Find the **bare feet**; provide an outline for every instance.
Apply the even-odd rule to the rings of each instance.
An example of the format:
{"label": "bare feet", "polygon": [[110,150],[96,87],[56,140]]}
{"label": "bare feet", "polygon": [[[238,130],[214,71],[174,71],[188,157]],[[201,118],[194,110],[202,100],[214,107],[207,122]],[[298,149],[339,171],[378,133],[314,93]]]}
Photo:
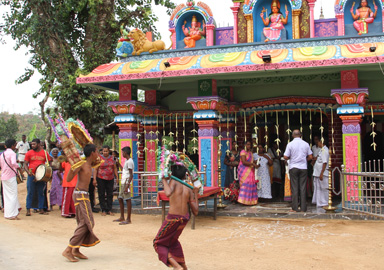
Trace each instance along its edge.
{"label": "bare feet", "polygon": [[291,212],[298,212],[292,209],[288,211]]}
{"label": "bare feet", "polygon": [[102,211],[101,216],[106,216],[106,214],[107,213],[103,212]]}
{"label": "bare feet", "polygon": [[108,215],[114,216],[115,214],[112,212],[107,212],[107,216]]}
{"label": "bare feet", "polygon": [[9,220],[19,220],[21,219],[17,217],[14,217],[10,218],[6,218]]}
{"label": "bare feet", "polygon": [[68,248],[67,249],[63,251],[62,255],[66,258],[71,262],[78,262],[79,260],[74,257],[70,249],[69,251]]}
{"label": "bare feet", "polygon": [[73,256],[78,258],[81,259],[86,259],[84,260],[88,259],[88,257],[81,253],[79,250],[73,249],[72,254]]}
{"label": "bare feet", "polygon": [[124,225],[131,224],[131,221],[125,220],[127,221],[123,221],[118,224],[120,225]]}
{"label": "bare feet", "polygon": [[120,217],[120,218],[113,220],[113,222],[120,222],[124,221],[124,218]]}
{"label": "bare feet", "polygon": [[31,216],[31,213],[29,209],[27,209],[26,217],[27,216]]}
{"label": "bare feet", "polygon": [[43,210],[41,210],[40,209],[39,214],[44,215],[49,215],[49,213]]}

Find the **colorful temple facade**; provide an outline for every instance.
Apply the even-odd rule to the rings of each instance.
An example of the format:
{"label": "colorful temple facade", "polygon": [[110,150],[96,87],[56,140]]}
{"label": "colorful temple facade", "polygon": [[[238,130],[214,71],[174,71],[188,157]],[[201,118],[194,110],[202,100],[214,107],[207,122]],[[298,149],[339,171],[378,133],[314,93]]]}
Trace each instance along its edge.
{"label": "colorful temple facade", "polygon": [[[343,165],[347,168],[356,170],[361,168],[361,161],[383,158],[384,98],[382,87],[384,79],[382,64],[384,60],[384,0],[335,0],[334,5],[336,18],[314,20],[314,8],[318,0],[233,0],[233,27],[216,28],[214,11],[204,3],[189,0],[184,4],[178,5],[169,19],[169,30],[172,35],[172,48],[121,57],[117,63],[108,63],[77,79],[77,83],[120,93],[119,101],[108,104],[116,114],[115,121],[119,128],[120,148],[131,145],[137,171],[157,171],[158,147],[162,145],[189,153],[201,167],[207,165],[207,186],[216,186],[224,182],[224,173],[218,174],[219,162],[225,171],[223,160],[233,140],[242,149],[245,140],[264,143],[269,147],[274,141],[283,152],[293,129],[302,129],[304,139],[311,143],[315,135],[328,139],[331,151],[332,167]],[[137,51],[142,44],[137,40],[145,40],[145,35],[136,32],[129,50]],[[145,102],[138,102],[137,89],[145,90]]]}

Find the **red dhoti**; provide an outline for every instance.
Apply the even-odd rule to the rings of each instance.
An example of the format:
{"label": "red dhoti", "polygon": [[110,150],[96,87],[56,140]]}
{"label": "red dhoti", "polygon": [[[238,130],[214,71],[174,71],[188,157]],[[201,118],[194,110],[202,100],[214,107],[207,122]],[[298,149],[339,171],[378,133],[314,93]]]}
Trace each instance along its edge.
{"label": "red dhoti", "polygon": [[185,216],[168,214],[153,242],[154,249],[158,254],[159,260],[163,262],[166,266],[171,266],[168,260],[170,258],[172,258],[181,265],[185,263],[182,247],[178,239],[189,220],[189,216],[188,214]]}
{"label": "red dhoti", "polygon": [[62,198],[62,204],[61,215],[65,217],[72,216],[70,215],[75,215],[76,211],[74,203],[72,196],[75,188],[73,187],[63,187]]}
{"label": "red dhoti", "polygon": [[75,202],[77,227],[72,238],[70,240],[69,246],[73,248],[80,248],[80,246],[90,247],[95,245],[101,241],[97,237],[93,232],[93,228],[95,224],[93,216],[88,192],[78,190],[73,192],[73,197]]}

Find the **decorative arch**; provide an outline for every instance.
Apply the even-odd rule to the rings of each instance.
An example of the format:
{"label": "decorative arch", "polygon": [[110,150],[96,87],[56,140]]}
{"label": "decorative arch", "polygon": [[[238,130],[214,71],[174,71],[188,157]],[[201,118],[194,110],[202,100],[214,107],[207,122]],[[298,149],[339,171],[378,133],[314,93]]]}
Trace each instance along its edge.
{"label": "decorative arch", "polygon": [[180,19],[181,23],[185,18],[192,17],[192,14],[195,14],[199,18],[205,22],[206,26],[207,35],[206,33],[207,42],[207,46],[213,46],[215,22],[213,17],[213,13],[208,5],[202,2],[198,2],[196,5],[194,1],[187,0],[189,1],[185,4],[181,4],[176,7],[173,12],[170,18],[169,25],[169,31],[172,32],[173,49],[176,49],[176,44],[179,39],[177,36],[179,35],[180,31],[178,28],[180,28]]}
{"label": "decorative arch", "polygon": [[[244,14],[247,15],[253,14],[254,7],[255,7],[257,2],[261,0],[246,0],[243,9]],[[301,9],[302,4],[302,0],[291,0],[289,1],[292,10],[296,10]]]}

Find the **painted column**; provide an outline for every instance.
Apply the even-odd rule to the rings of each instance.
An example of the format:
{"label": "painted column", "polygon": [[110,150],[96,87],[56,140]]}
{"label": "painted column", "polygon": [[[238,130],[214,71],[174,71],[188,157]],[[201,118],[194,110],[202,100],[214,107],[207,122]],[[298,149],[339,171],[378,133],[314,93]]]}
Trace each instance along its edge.
{"label": "painted column", "polygon": [[238,14],[241,2],[235,2],[233,7],[231,7],[232,13],[233,11],[234,19],[234,44],[238,44]]}
{"label": "painted column", "polygon": [[344,14],[336,14],[337,21],[338,25],[338,34],[339,36],[343,36],[345,35],[344,20]]}
{"label": "painted column", "polygon": [[292,10],[292,32],[293,30],[292,37],[294,39],[300,39],[300,21],[299,17],[301,13],[301,10],[299,9],[294,9],[296,10]]}
{"label": "painted column", "polygon": [[213,46],[214,44],[214,32],[215,26],[212,24],[207,24],[206,26],[206,30],[207,34],[206,32],[207,42],[207,46]]}
{"label": "painted column", "polygon": [[[337,113],[340,117],[343,123],[342,128],[343,136],[342,134],[343,146],[343,162],[347,171],[352,171],[361,172],[361,129],[360,125],[364,112],[365,99],[369,93],[367,88],[358,88],[354,89],[335,89],[331,90],[331,96],[333,96],[341,107],[337,108]],[[345,198],[346,201],[357,201],[360,194],[360,187],[361,183],[359,177],[351,176],[347,176],[344,184]]]}
{"label": "painted column", "polygon": [[225,181],[226,171],[227,167],[224,163],[225,156],[229,154],[232,148],[232,142],[234,138],[235,135],[234,130],[234,124],[233,122],[234,118],[227,119],[227,115],[222,115],[223,117],[221,121],[220,120],[221,132],[222,139],[221,144],[222,144],[221,151],[222,152],[221,159],[221,170],[222,168],[221,179],[222,187],[224,187]]}
{"label": "painted column", "polygon": [[313,38],[315,37],[315,29],[314,18],[315,20],[314,15],[314,9],[316,1],[317,0],[307,0],[308,4],[310,8],[310,37]]}
{"label": "painted column", "polygon": [[[121,158],[121,164],[123,165],[125,161],[121,152],[121,149],[127,146],[131,147],[131,156],[134,162],[135,167],[135,171],[137,171],[139,166],[138,147],[138,125],[139,115],[145,108],[144,103],[138,102],[134,100],[126,101],[109,102],[108,106],[112,108],[113,111],[116,115],[114,121],[120,129],[119,134],[119,155]],[[138,187],[137,179],[137,175],[134,175],[134,186]],[[134,190],[135,195],[138,195],[139,191],[137,187]]]}
{"label": "painted column", "polygon": [[253,23],[253,18],[252,14],[247,14],[246,13],[245,18],[247,22],[247,42],[250,43],[254,42],[254,38]]}
{"label": "painted column", "polygon": [[[207,165],[207,186],[218,186],[218,149],[218,138],[219,134],[218,121],[219,115],[218,111],[224,107],[226,100],[217,96],[203,96],[201,97],[191,97],[187,98],[187,103],[190,103],[196,111],[193,116],[199,128],[198,132],[199,150],[199,170],[203,170],[203,165]],[[221,154],[225,156],[225,152]]]}
{"label": "painted column", "polygon": [[172,44],[172,49],[176,49],[176,32],[175,28],[170,28],[169,30],[172,34],[171,38]]}

